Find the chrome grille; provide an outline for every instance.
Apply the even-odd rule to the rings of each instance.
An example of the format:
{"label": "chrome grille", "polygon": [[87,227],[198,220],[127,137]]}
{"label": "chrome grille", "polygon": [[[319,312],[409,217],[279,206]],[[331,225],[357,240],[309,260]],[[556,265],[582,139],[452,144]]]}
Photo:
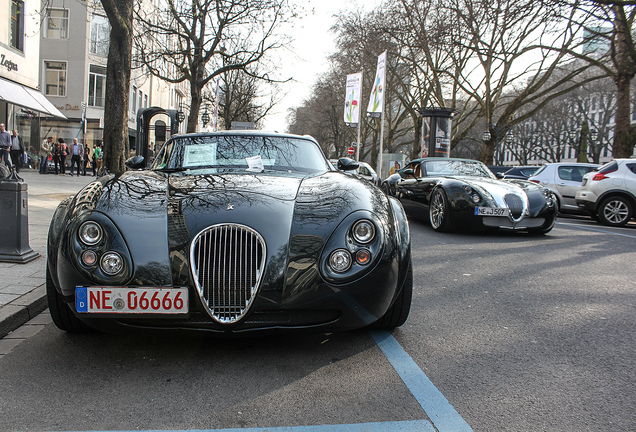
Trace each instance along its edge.
{"label": "chrome grille", "polygon": [[511,194],[507,194],[504,196],[504,200],[510,211],[511,216],[515,219],[518,219],[523,213],[523,202],[521,198],[517,195]]}
{"label": "chrome grille", "polygon": [[240,321],[248,311],[257,292],[265,264],[266,248],[264,240],[258,232],[246,226],[237,224],[223,224],[210,227],[200,232],[193,240],[190,253],[192,271],[199,295],[210,316],[221,324],[231,324]]}

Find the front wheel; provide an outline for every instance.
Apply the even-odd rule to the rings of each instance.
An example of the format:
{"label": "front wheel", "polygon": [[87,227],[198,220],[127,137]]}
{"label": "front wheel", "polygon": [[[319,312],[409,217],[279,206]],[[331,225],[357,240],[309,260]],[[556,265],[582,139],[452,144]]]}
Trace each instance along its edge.
{"label": "front wheel", "polygon": [[633,210],[630,202],[621,197],[610,197],[602,201],[602,202],[598,208],[597,213],[600,223],[610,226],[620,227],[626,225],[632,217],[633,213]]}
{"label": "front wheel", "polygon": [[535,228],[529,228],[528,231],[531,234],[543,235],[551,231],[553,228],[556,222],[557,216],[556,214],[551,214],[553,215],[548,216],[545,221],[542,225],[542,226]]}
{"label": "front wheel", "polygon": [[433,191],[430,200],[429,211],[431,227],[435,230],[441,232],[447,232],[453,230],[453,225],[450,216],[450,205],[446,193],[443,189],[439,188]]}
{"label": "front wheel", "polygon": [[77,318],[63,299],[62,295],[57,292],[47,264],[46,273],[46,291],[49,310],[52,319],[55,325],[61,330],[72,333],[85,333],[93,330]]}
{"label": "front wheel", "polygon": [[372,329],[377,329],[390,330],[404,324],[409,314],[412,300],[413,284],[412,263],[409,259],[408,270],[402,289],[400,293],[391,306],[379,320],[369,326]]}

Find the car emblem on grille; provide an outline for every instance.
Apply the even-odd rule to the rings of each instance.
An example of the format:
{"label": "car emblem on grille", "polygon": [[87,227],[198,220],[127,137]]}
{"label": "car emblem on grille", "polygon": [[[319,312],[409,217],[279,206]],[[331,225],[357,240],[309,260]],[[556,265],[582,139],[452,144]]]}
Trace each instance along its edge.
{"label": "car emblem on grille", "polygon": [[229,211],[230,211],[234,210],[234,206],[233,205],[228,203],[226,210]]}

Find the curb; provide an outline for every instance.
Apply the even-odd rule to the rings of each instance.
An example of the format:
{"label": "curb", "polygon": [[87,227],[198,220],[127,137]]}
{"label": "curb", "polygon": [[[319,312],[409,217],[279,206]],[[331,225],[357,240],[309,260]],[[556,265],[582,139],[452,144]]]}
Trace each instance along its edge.
{"label": "curb", "polygon": [[47,308],[47,301],[46,297],[45,284],[41,284],[38,288],[6,305],[0,309],[0,339],[18,328],[39,314]]}

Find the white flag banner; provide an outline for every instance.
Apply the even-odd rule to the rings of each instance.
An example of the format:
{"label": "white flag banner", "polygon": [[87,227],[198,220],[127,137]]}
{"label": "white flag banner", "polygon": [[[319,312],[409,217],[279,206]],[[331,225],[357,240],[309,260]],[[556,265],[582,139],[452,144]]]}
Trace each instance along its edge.
{"label": "white flag banner", "polygon": [[362,77],[362,72],[359,73],[347,75],[346,86],[345,106],[344,113],[344,121],[347,125],[355,127],[358,125],[360,116],[360,109]]}
{"label": "white flag banner", "polygon": [[367,110],[368,116],[378,118],[382,117],[384,97],[385,85],[386,59],[387,53],[386,51],[378,56],[378,60],[376,73]]}

